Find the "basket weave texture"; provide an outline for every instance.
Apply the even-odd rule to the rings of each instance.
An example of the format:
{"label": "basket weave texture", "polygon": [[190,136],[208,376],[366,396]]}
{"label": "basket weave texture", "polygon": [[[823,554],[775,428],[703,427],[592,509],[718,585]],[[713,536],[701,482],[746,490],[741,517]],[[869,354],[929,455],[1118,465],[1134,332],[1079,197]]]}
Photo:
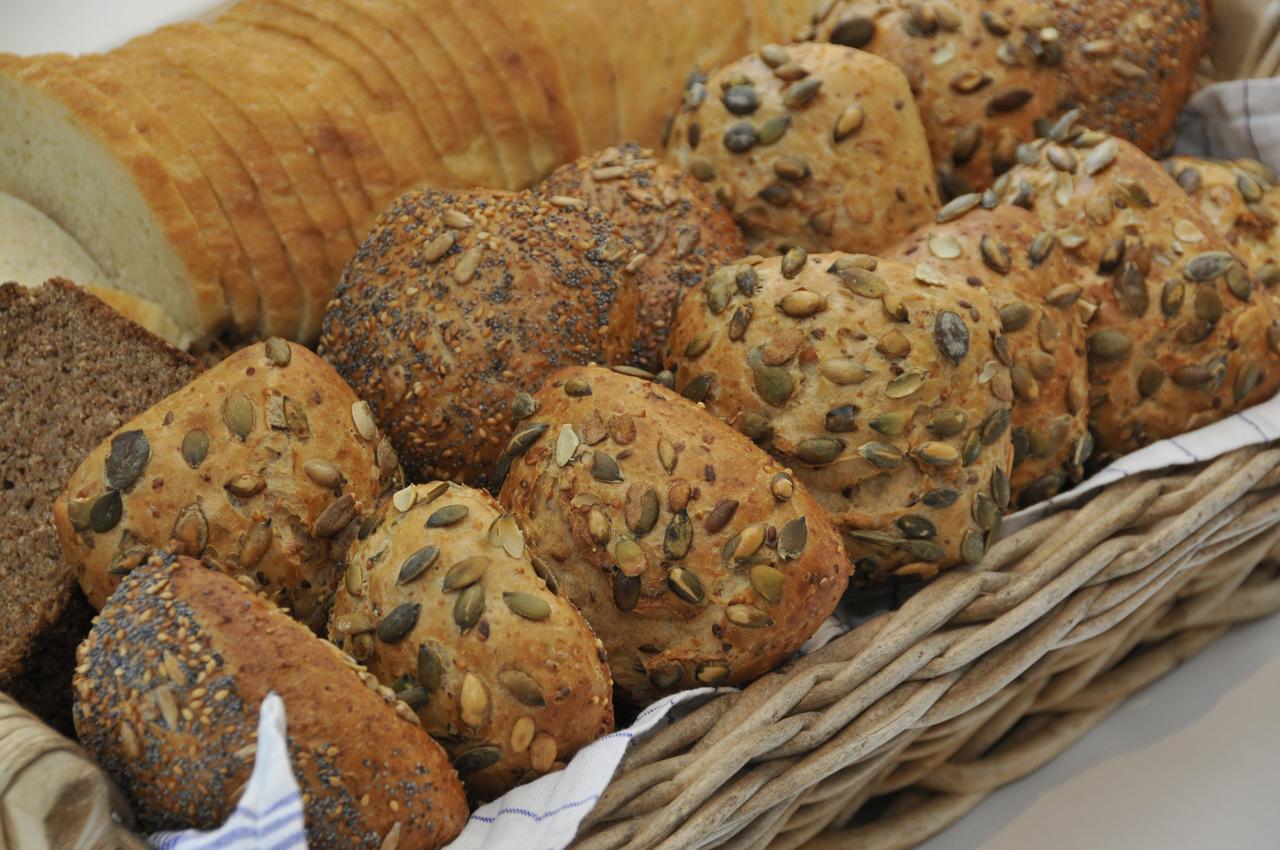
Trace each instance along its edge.
{"label": "basket weave texture", "polygon": [[[914,846],[960,818],[991,792],[1045,764],[1089,731],[1124,700],[1209,644],[1233,625],[1280,609],[1280,447],[1235,450],[1205,465],[1135,478],[1107,487],[1085,506],[1046,517],[995,544],[980,566],[943,575],[893,612],[882,615],[741,692],[719,695],[631,749],[572,845],[581,850],[712,847],[888,850]],[[865,813],[876,797],[875,817]]]}

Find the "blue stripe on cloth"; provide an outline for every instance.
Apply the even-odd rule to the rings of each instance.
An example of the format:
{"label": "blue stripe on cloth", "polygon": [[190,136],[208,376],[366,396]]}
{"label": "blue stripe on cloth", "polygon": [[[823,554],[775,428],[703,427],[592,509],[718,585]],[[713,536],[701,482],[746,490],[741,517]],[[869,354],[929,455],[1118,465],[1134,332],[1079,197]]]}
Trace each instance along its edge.
{"label": "blue stripe on cloth", "polygon": [[527,809],[517,808],[502,808],[492,816],[473,814],[470,819],[492,824],[500,817],[507,814],[516,814],[537,821],[541,821],[566,810],[579,807],[586,804],[595,802],[601,795],[593,794],[588,797],[565,804],[543,813],[537,813]]}
{"label": "blue stripe on cloth", "polygon": [[1168,442],[1188,457],[1195,462],[1199,462],[1201,459],[1179,442],[1177,438],[1171,438]]}
{"label": "blue stripe on cloth", "polygon": [[1252,427],[1255,432],[1265,441],[1272,439],[1272,437],[1259,425],[1247,416],[1247,412],[1240,412],[1238,415],[1245,423]]}
{"label": "blue stripe on cloth", "polygon": [[[215,834],[206,834],[198,836],[190,836],[191,842],[189,846],[185,843],[179,845],[182,850],[220,850],[234,846],[240,840],[246,838],[262,838],[270,836],[284,827],[296,824],[299,834],[303,834],[303,813],[300,807],[297,811],[290,812],[267,824],[259,824],[255,822],[229,829],[225,828]],[[258,847],[256,843],[250,846]]]}

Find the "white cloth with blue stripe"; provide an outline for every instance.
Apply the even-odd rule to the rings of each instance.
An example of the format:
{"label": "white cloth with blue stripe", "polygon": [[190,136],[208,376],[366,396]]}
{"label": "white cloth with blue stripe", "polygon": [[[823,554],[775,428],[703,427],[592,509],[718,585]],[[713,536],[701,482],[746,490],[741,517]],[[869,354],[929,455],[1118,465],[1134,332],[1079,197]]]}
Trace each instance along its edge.
{"label": "white cloth with blue stripe", "polygon": [[[518,788],[475,811],[462,834],[447,850],[500,850],[561,850],[572,840],[578,826],[609,783],[630,742],[668,721],[675,707],[713,694],[713,689],[702,689],[663,699],[644,710],[630,727],[610,734],[577,753],[565,769]],[[305,847],[300,794],[289,767],[285,736],[284,706],[273,694],[262,705],[255,770],[235,814],[220,831],[157,834],[150,842],[159,850],[293,850]],[[1181,153],[1222,158],[1253,157],[1280,171],[1280,78],[1216,84],[1201,90],[1187,106],[1180,121],[1176,150]],[[1280,397],[1235,416],[1171,440],[1162,441],[1118,460],[1073,490],[1007,519],[1006,532],[1016,529],[1098,487],[1143,472],[1204,461],[1244,446],[1280,439]],[[820,646],[842,632],[839,624],[831,619],[806,648]]]}

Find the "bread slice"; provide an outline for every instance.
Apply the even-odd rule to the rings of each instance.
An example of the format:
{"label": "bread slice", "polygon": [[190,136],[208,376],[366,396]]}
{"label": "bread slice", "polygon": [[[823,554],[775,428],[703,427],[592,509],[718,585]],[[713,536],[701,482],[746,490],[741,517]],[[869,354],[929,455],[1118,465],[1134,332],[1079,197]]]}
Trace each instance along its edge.
{"label": "bread slice", "polygon": [[578,100],[587,88],[603,95],[609,86],[574,87],[575,75],[585,73],[595,77],[601,73],[600,64],[590,65],[591,52],[585,44],[574,50],[558,50],[551,23],[526,3],[506,12],[513,15],[513,24],[517,31],[523,31],[532,48],[543,77],[554,85],[548,95],[552,102],[553,110],[562,110],[563,118],[575,141],[573,148],[576,158],[596,149],[590,144],[588,127],[583,119],[605,99],[602,95],[585,102]]}
{"label": "bread slice", "polygon": [[31,707],[63,728],[70,697],[69,685],[75,644],[88,628],[87,605],[79,595],[76,574],[62,560],[50,508],[83,457],[115,429],[195,377],[199,370],[195,361],[65,280],[54,280],[31,290],[13,283],[0,285],[0,404],[0,580],[5,590],[0,597],[0,687],[39,702]]}
{"label": "bread slice", "polygon": [[128,77],[129,68],[110,54],[80,56],[75,65],[77,75],[96,87],[104,96],[119,104],[165,167],[184,200],[197,226],[204,245],[213,260],[235,325],[242,328],[257,327],[259,312],[258,291],[242,249],[205,174],[184,144],[173,133],[167,121],[141,93],[146,87],[132,84]]}
{"label": "bread slice", "polygon": [[56,275],[104,287],[109,285],[108,277],[77,241],[42,212],[19,198],[0,191],[0,281],[16,281],[33,287]]}
{"label": "bread slice", "polygon": [[299,76],[299,86],[305,88],[316,100],[324,105],[337,122],[338,130],[352,154],[362,189],[370,202],[371,212],[358,229],[362,235],[368,231],[381,208],[394,197],[399,184],[389,158],[373,131],[368,111],[373,107],[360,79],[350,67],[328,55],[307,40],[269,23],[250,23],[228,16],[219,20],[219,26],[234,33],[253,33],[270,44],[273,54],[279,56],[283,66],[294,69]]}
{"label": "bread slice", "polygon": [[[361,155],[348,142],[344,127],[326,105],[325,100],[314,97],[308,87],[311,77],[308,69],[294,61],[280,60],[281,39],[269,32],[234,24],[214,26],[220,38],[232,40],[246,49],[257,60],[253,66],[282,105],[292,116],[310,150],[314,151],[345,213],[349,230],[357,243],[372,222],[375,211],[362,185],[357,163]],[[349,255],[340,262],[344,267]]]}
{"label": "bread slice", "polygon": [[[288,122],[276,120],[267,132],[252,119],[255,114],[274,114],[264,107],[261,113],[256,112],[262,93],[245,95],[246,88],[236,67],[243,54],[225,55],[221,49],[214,50],[203,32],[190,30],[189,25],[176,25],[157,32],[154,43],[163,44],[166,57],[199,79],[210,94],[199,106],[210,110],[212,120],[237,152],[242,165],[254,177],[264,209],[280,235],[288,256],[293,262],[301,292],[298,325],[286,335],[293,339],[307,340],[312,327],[319,328],[313,294],[335,276],[327,259],[324,226],[312,216],[310,198],[299,194],[299,186],[314,187],[319,168],[307,158],[300,142],[290,139]],[[281,141],[272,141],[275,134],[286,137]]]}
{"label": "bread slice", "polygon": [[247,23],[269,25],[307,41],[333,61],[346,65],[360,82],[363,90],[348,91],[351,98],[364,97],[370,102],[366,114],[368,125],[388,158],[396,183],[393,192],[410,183],[428,166],[430,147],[421,129],[409,126],[397,84],[389,75],[373,51],[354,39],[351,35],[296,4],[274,0],[260,0],[260,2],[238,4],[228,9],[227,18]]}
{"label": "bread slice", "polygon": [[227,321],[226,303],[210,260],[200,246],[197,229],[176,187],[133,127],[119,115],[118,107],[71,75],[33,77],[42,64],[67,60],[50,58],[38,63],[11,59],[0,74],[0,189],[37,208],[64,230],[84,249],[106,276],[105,283],[158,303],[186,335],[196,339],[211,336]]}
{"label": "bread slice", "polygon": [[106,304],[126,318],[177,347],[185,348],[187,344],[182,338],[181,332],[164,311],[156,304],[121,290],[89,285],[84,285],[83,289]]}
{"label": "bread slice", "polygon": [[262,335],[295,336],[301,328],[301,288],[298,268],[291,251],[286,249],[283,230],[269,213],[260,185],[261,175],[254,174],[240,155],[246,131],[236,123],[239,112],[208,88],[201,79],[168,56],[165,43],[148,37],[131,42],[118,50],[117,55],[133,69],[132,79],[147,79],[145,93],[159,111],[170,119],[170,125],[192,152],[218,194],[221,205],[251,263],[261,303],[258,330]]}
{"label": "bread slice", "polygon": [[569,95],[573,110],[583,128],[587,153],[592,153],[623,139],[620,132],[617,86],[618,70],[606,45],[607,39],[599,36],[609,30],[592,0],[528,0],[523,5],[543,28],[548,39],[564,63],[569,84]]}

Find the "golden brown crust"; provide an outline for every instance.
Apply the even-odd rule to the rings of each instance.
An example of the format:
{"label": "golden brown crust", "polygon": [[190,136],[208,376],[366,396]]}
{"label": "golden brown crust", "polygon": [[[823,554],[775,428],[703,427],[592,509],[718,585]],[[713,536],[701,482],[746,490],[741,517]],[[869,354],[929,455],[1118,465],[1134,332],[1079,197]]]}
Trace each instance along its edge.
{"label": "golden brown crust", "polygon": [[929,260],[915,264],[838,254],[804,256],[795,250],[786,256],[720,270],[682,302],[671,342],[678,364],[676,385],[787,464],[828,511],[845,536],[857,583],[885,581],[889,576],[927,578],[958,563],[977,563],[998,529],[999,514],[1009,504],[1008,481],[1012,452],[1009,424],[1013,390],[1008,367],[1012,359],[995,310],[983,289],[943,275]]}
{"label": "golden brown crust", "polygon": [[1016,145],[1036,138],[1035,120],[1057,113],[1066,85],[1058,67],[1062,60],[1061,45],[1041,37],[1042,30],[1053,22],[1037,0],[933,0],[909,4],[887,0],[840,0],[816,29],[815,38],[868,51],[895,63],[906,75],[916,99],[945,196],[952,197],[988,187],[995,176],[1012,167]]}
{"label": "golden brown crust", "polygon": [[644,261],[648,284],[641,290],[636,342],[630,359],[637,365],[655,371],[663,369],[662,361],[675,308],[683,292],[718,267],[747,253],[742,235],[724,209],[697,181],[668,163],[655,160],[652,151],[628,144],[608,149],[559,168],[539,187],[544,196],[565,195],[582,199],[608,216],[646,257]]}
{"label": "golden brown crust", "polygon": [[575,199],[495,192],[427,189],[405,193],[384,214],[344,273],[326,318],[319,350],[372,406],[392,438],[412,480],[459,478],[470,483],[483,482],[511,432],[516,394],[531,389],[550,370],[566,363],[624,360],[634,340],[639,288],[647,286],[645,269],[624,270],[637,251],[603,215]]}
{"label": "golden brown crust", "polygon": [[190,554],[208,558],[231,575],[250,577],[302,621],[322,629],[346,544],[354,533],[353,519],[371,510],[380,492],[398,483],[397,462],[388,442],[380,440],[354,394],[323,361],[303,347],[276,339],[239,351],[163,401],[128,422],[86,457],[54,505],[54,514],[65,559],[80,571],[80,582],[92,604],[100,608],[122,577],[145,557],[148,550],[177,537]]}
{"label": "golden brown crust", "polygon": [[742,227],[751,250],[768,255],[798,244],[810,250],[877,251],[930,220],[939,203],[924,129],[904,76],[888,61],[841,46],[811,43],[777,47],[739,59],[706,75],[691,74],[670,134],[668,155],[709,186]]}
{"label": "golden brown crust", "polygon": [[1198,65],[1208,49],[1211,15],[1203,0],[1037,0],[1053,14],[1063,49],[1062,76],[1069,86],[1066,105],[1082,108],[1085,124],[1121,137],[1152,154],[1168,141],[1178,114],[1191,91]]}
{"label": "golden brown crust", "polygon": [[1255,297],[1261,289],[1221,236],[1159,164],[1122,139],[1076,128],[1059,143],[1039,142],[1023,151],[1028,164],[1019,165],[996,185],[1005,198],[1036,213],[1046,228],[1054,230],[1074,265],[1085,294],[1077,304],[1085,321],[1091,385],[1091,418],[1096,442],[1105,459],[1202,426],[1270,397],[1280,385],[1280,310],[1273,298]]}
{"label": "golden brown crust", "polygon": [[268,602],[195,560],[156,558],[129,576],[101,613],[79,653],[76,683],[75,721],[78,738],[129,794],[144,829],[219,827],[232,810],[253,766],[259,706],[270,691],[285,702],[290,757],[302,794],[309,847],[379,849],[390,832],[398,827],[401,846],[439,848],[456,836],[468,816],[462,788],[445,755],[404,707],[348,657],[290,620]]}
{"label": "golden brown crust", "polygon": [[1257,160],[1210,160],[1179,156],[1164,160],[1165,168],[1174,178],[1265,287],[1273,291],[1280,278],[1280,198],[1274,173]]}
{"label": "golden brown crust", "polygon": [[458,485],[435,482],[403,488],[369,520],[349,553],[346,578],[339,586],[330,623],[330,637],[415,708],[426,730],[444,745],[472,795],[487,800],[565,763],[578,749],[613,729],[611,680],[601,644],[576,609],[546,585],[526,548],[520,527],[487,493]]}
{"label": "golden brown crust", "polygon": [[1033,214],[1012,205],[987,208],[979,207],[916,232],[886,253],[886,259],[931,263],[949,277],[983,287],[1000,314],[1009,349],[1014,397],[1012,412],[1013,467],[1010,476],[1014,502],[1025,505],[1051,498],[1069,482],[1078,482],[1093,446],[1088,430],[1088,382],[1083,327],[1075,305],[1083,290],[1074,281],[1077,271],[1065,260],[1053,234],[1045,230]]}
{"label": "golden brown crust", "polygon": [[844,590],[850,568],[839,537],[816,502],[788,473],[732,429],[660,385],[598,366],[565,368],[551,376],[536,395],[538,409],[516,438],[524,452],[513,459],[499,498],[524,526],[528,546],[554,573],[564,594],[577,605],[604,643],[616,685],[641,704],[664,692],[705,685],[744,684],[790,657],[832,611]]}

